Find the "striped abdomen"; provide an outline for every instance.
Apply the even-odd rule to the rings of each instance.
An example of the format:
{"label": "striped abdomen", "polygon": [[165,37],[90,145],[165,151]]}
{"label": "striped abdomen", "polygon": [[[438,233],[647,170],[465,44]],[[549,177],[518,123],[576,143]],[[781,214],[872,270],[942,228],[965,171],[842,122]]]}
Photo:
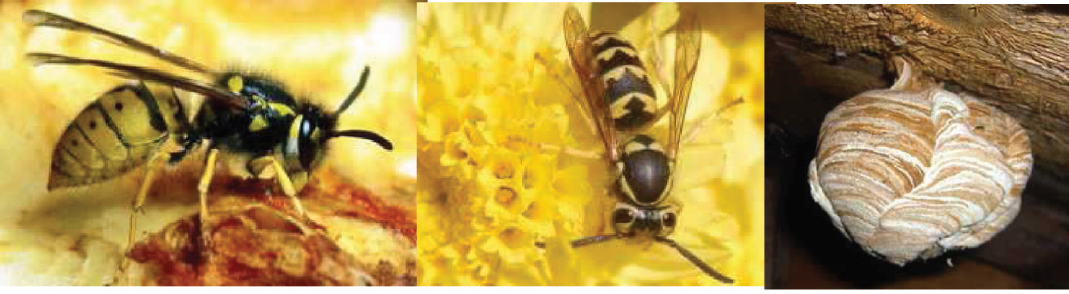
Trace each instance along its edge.
{"label": "striped abdomen", "polygon": [[125,85],[117,87],[106,93],[83,110],[70,124],[60,138],[53,153],[50,177],[48,186],[49,190],[57,188],[85,185],[104,181],[123,174],[143,164],[159,147],[168,137],[176,122],[186,118],[181,105],[171,88],[152,92],[143,82],[136,85]]}
{"label": "striped abdomen", "polygon": [[596,32],[591,35],[593,55],[593,71],[598,74],[604,87],[604,97],[612,113],[617,130],[629,132],[643,128],[652,122],[656,112],[656,106],[655,93],[638,53],[632,45],[614,32]]}

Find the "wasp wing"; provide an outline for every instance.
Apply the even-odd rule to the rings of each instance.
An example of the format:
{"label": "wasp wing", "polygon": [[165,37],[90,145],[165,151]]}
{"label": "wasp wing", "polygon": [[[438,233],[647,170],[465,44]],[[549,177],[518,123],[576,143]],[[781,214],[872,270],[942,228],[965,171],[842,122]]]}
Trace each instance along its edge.
{"label": "wasp wing", "polygon": [[156,47],[126,36],[116,33],[85,23],[62,16],[47,12],[38,10],[29,10],[23,14],[23,21],[32,26],[40,26],[64,29],[72,31],[88,33],[102,38],[106,40],[120,45],[158,58],[181,67],[202,73],[216,75],[215,73],[204,66],[196,62],[173,54]]}
{"label": "wasp wing", "polygon": [[688,15],[681,18],[677,25],[675,61],[672,93],[669,105],[672,117],[669,133],[667,152],[670,159],[675,160],[679,149],[692,83],[695,75],[700,54],[701,34],[696,18],[692,15]]}
{"label": "wasp wing", "polygon": [[160,83],[203,95],[209,99],[228,104],[234,108],[243,109],[248,108],[248,100],[244,97],[203,82],[171,74],[155,69],[100,60],[86,59],[47,53],[29,53],[26,58],[36,65],[51,64],[84,65],[110,69],[113,75],[129,78]]}
{"label": "wasp wing", "polygon": [[592,68],[593,64],[591,42],[588,29],[579,12],[574,6],[569,6],[565,13],[563,25],[566,44],[571,58],[572,64],[583,90],[584,97],[576,97],[581,106],[594,121],[604,144],[608,155],[606,159],[614,163],[619,157],[617,149],[617,140],[610,111],[603,96],[603,87],[599,77],[594,73]]}

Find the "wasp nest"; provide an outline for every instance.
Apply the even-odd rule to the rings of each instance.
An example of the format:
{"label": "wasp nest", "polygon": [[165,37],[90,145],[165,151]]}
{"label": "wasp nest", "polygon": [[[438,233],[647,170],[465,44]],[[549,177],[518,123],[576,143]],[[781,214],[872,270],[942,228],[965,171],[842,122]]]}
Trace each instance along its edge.
{"label": "wasp nest", "polygon": [[985,242],[1008,225],[1018,213],[1023,189],[1031,172],[1033,161],[1027,134],[1015,120],[1006,114],[969,96],[958,96],[939,87],[914,87],[908,64],[898,59],[902,72],[896,84],[889,89],[868,91],[839,105],[827,115],[821,127],[818,152],[809,169],[809,182],[814,200],[828,213],[836,227],[845,235],[873,255],[899,265],[915,259],[935,257],[948,250],[976,247]]}

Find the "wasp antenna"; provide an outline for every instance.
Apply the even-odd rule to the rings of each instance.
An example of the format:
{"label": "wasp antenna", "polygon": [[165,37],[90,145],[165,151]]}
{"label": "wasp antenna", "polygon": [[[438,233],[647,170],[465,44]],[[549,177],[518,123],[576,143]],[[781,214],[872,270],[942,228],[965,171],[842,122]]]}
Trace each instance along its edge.
{"label": "wasp antenna", "polygon": [[665,237],[655,237],[656,241],[663,243],[675,249],[684,257],[706,274],[723,283],[730,284],[734,282],[734,280],[717,271],[711,267],[690,251],[683,247],[675,241]]}
{"label": "wasp antenna", "polygon": [[391,142],[385,138],[378,134],[373,132],[362,130],[344,130],[342,131],[338,131],[331,134],[330,137],[349,137],[360,138],[368,140],[378,144],[383,148],[387,150],[393,150],[393,146]]}
{"label": "wasp antenna", "polygon": [[[570,243],[573,248],[576,248],[588,245],[599,243],[616,239],[623,237],[623,235],[596,235],[594,236],[583,237],[572,241]],[[545,249],[545,242],[536,242],[536,247]]]}
{"label": "wasp antenna", "polygon": [[339,115],[344,111],[352,104],[362,91],[367,81],[370,69],[369,66],[365,66],[360,79],[357,85],[340,106],[336,111],[334,115]]}

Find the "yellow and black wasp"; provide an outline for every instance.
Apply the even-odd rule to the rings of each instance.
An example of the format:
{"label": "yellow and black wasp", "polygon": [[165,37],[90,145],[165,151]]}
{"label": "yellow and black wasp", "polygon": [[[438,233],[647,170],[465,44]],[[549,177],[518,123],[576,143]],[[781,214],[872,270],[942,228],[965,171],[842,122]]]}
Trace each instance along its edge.
{"label": "yellow and black wasp", "polygon": [[[611,192],[619,198],[610,216],[614,234],[590,236],[572,241],[571,246],[578,247],[623,238],[650,238],[673,248],[708,275],[724,283],[733,283],[732,279],[712,268],[694,254],[670,238],[678,221],[679,207],[666,202],[670,195],[687,106],[700,52],[701,34],[694,17],[683,18],[677,25],[673,88],[666,106],[658,109],[651,80],[634,46],[615,32],[601,31],[589,31],[576,7],[569,7],[564,16],[563,29],[573,68],[579,78],[583,94],[574,96],[580,106],[593,123],[604,144],[606,152],[601,156],[615,173]],[[668,144],[662,145],[645,131],[667,114],[671,114],[672,118],[668,135]]]}
{"label": "yellow and black wasp", "polygon": [[[24,22],[35,27],[50,27],[88,34],[201,74],[215,81],[206,82],[169,73],[156,69],[102,60],[86,59],[47,53],[28,53],[27,58],[36,64],[84,65],[105,69],[114,75],[139,81],[117,87],[103,94],[82,111],[66,129],[54,149],[48,186],[49,190],[98,183],[124,174],[142,165],[149,165],[133,204],[134,212],[141,209],[157,169],[166,162],[176,164],[207,140],[207,160],[198,186],[201,220],[207,216],[207,194],[220,151],[244,164],[248,174],[262,178],[276,177],[284,193],[292,200],[295,209],[303,216],[304,212],[296,195],[300,183],[306,182],[309,173],[321,163],[328,139],[348,137],[370,140],[387,150],[392,150],[391,141],[369,130],[337,130],[338,116],[352,104],[367,83],[369,68],[365,67],[357,85],[335,110],[329,112],[320,106],[301,101],[289,93],[284,85],[266,76],[230,71],[215,71],[195,62],[126,36],[49,12],[30,10],[23,14]],[[194,117],[185,111],[176,93],[175,88],[207,97]],[[133,245],[136,229],[136,218],[131,214],[129,244]],[[176,150],[163,150],[162,146],[172,138],[177,144]]]}

